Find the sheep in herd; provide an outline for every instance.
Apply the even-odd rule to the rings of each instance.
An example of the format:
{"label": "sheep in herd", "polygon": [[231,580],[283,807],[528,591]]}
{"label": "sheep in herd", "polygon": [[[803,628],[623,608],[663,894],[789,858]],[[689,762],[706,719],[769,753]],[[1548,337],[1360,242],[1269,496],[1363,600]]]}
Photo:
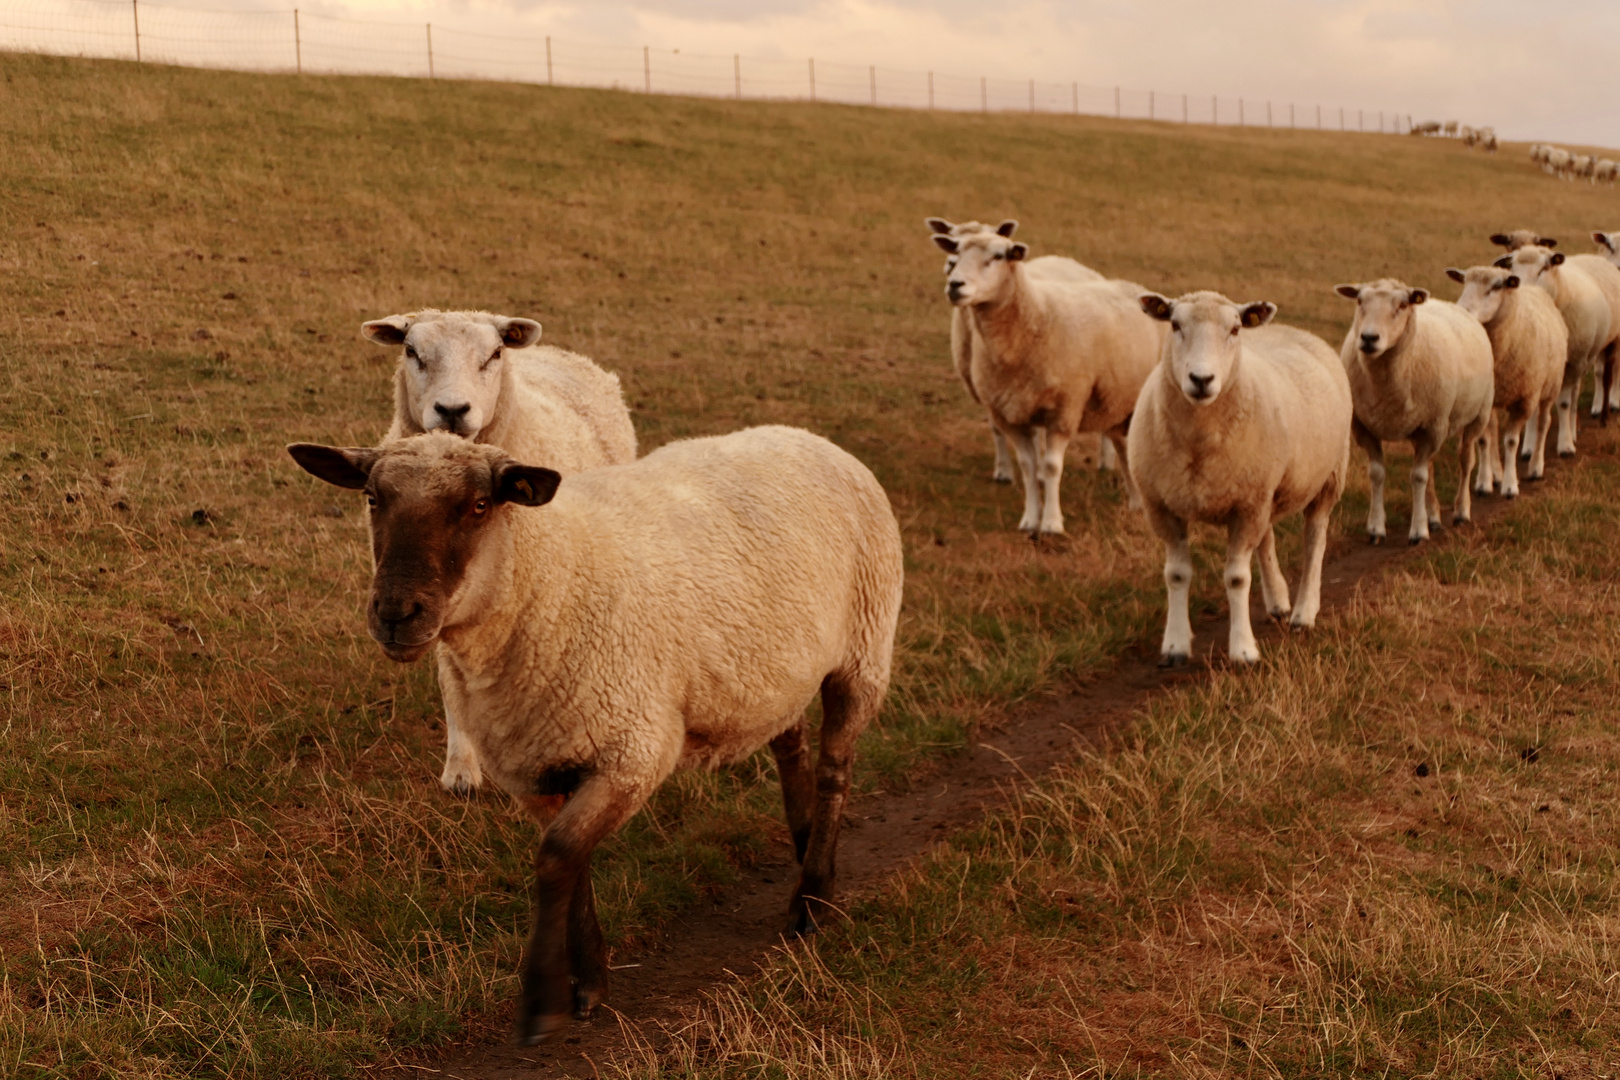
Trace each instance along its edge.
{"label": "sheep in herd", "polygon": [[[839,825],[847,799],[855,741],[885,700],[903,583],[901,534],[883,489],[862,463],[824,439],[791,427],[765,427],[667,445],[634,462],[562,476],[551,469],[518,463],[499,448],[436,432],[362,449],[295,444],[288,450],[303,468],[327,482],[367,493],[375,571],[367,613],[368,630],[390,659],[410,663],[435,643],[466,691],[464,727],[490,777],[546,827],[536,860],[535,919],[523,964],[518,1036],[531,1045],[592,1012],[607,988],[607,957],[594,906],[589,865],[594,847],[630,819],[677,766],[716,767],[770,745],[778,762],[789,829],[803,871],[789,907],[789,932],[807,933],[832,910]],[[819,690],[822,707],[819,759],[813,766],[803,712]]]}
{"label": "sheep in herd", "polygon": [[1593,241],[1598,245],[1601,256],[1620,268],[1620,231],[1609,232],[1595,231],[1592,234]]}
{"label": "sheep in herd", "polygon": [[1518,229],[1511,232],[1493,234],[1490,238],[1491,243],[1505,248],[1510,252],[1522,247],[1539,245],[1552,248],[1558,244],[1556,239],[1539,235],[1535,230]]}
{"label": "sheep in herd", "polygon": [[1567,328],[1553,301],[1543,289],[1521,288],[1519,279],[1509,271],[1493,266],[1478,266],[1467,269],[1447,268],[1447,276],[1465,287],[1456,304],[1479,320],[1489,337],[1494,364],[1494,407],[1503,411],[1499,445],[1493,440],[1484,458],[1490,467],[1480,469],[1476,493],[1490,494],[1492,472],[1500,468],[1500,492],[1510,499],[1518,494],[1518,456],[1529,423],[1534,433],[1526,479],[1538,480],[1544,475],[1546,438],[1551,427],[1551,416],[1561,388],[1567,351]]}
{"label": "sheep in herd", "polygon": [[1572,157],[1568,172],[1570,177],[1576,179],[1585,178],[1589,179],[1593,177],[1595,168],[1595,160],[1591,155],[1577,154]]}
{"label": "sheep in herd", "polygon": [[1440,135],[1442,125],[1439,121],[1429,120],[1414,125],[1409,129],[1409,134],[1418,136]]}
{"label": "sheep in herd", "polygon": [[1568,151],[1555,147],[1548,147],[1543,164],[1543,169],[1553,176],[1563,179],[1567,177],[1571,166],[1572,158]]}
{"label": "sheep in herd", "polygon": [[1357,302],[1356,315],[1339,354],[1348,373],[1354,404],[1353,436],[1368,454],[1371,487],[1368,526],[1370,542],[1379,544],[1385,537],[1383,442],[1410,441],[1413,449],[1411,518],[1408,543],[1420,543],[1441,525],[1438,495],[1429,481],[1431,460],[1453,433],[1459,436],[1460,477],[1452,521],[1459,523],[1471,520],[1470,482],[1476,463],[1478,442],[1491,420],[1494,374],[1490,339],[1478,320],[1452,303],[1431,300],[1428,292],[1391,279],[1335,286],[1338,294]]}
{"label": "sheep in herd", "polygon": [[1290,622],[1295,630],[1313,627],[1320,605],[1321,568],[1331,513],[1342,493],[1348,466],[1351,396],[1344,369],[1327,344],[1302,329],[1267,325],[1277,310],[1270,302],[1239,304],[1206,290],[1172,300],[1150,292],[1139,297],[1144,311],[1169,327],[1159,364],[1142,389],[1128,437],[1128,461],[1152,529],[1166,546],[1167,621],[1161,648],[1160,666],[1184,665],[1191,655],[1189,523],[1201,521],[1227,525],[1228,541],[1224,578],[1229,604],[1229,657],[1241,663],[1260,659],[1249,616],[1251,561],[1259,554],[1262,597],[1272,618],[1290,616],[1289,588],[1277,561],[1273,524],[1279,518],[1303,509],[1305,526],[1301,574]]}
{"label": "sheep in herd", "polygon": [[1460,125],[1458,132],[1458,136],[1465,146],[1471,148],[1479,141],[1479,133],[1472,127],[1468,125]]}
{"label": "sheep in herd", "polygon": [[[971,374],[973,335],[971,321],[963,309],[953,307],[951,321],[951,350],[955,368],[973,401],[981,404],[973,385]],[[1025,272],[1032,276],[1052,280],[1083,281],[1103,281],[1102,275],[1071,258],[1052,255],[1026,260]],[[942,218],[931,217],[924,219],[932,234],[949,236],[958,239],[978,233],[995,234],[1010,238],[1019,226],[1015,219],[1004,220],[994,228],[975,221],[954,224]],[[991,425],[995,454],[993,478],[997,483],[1011,483],[1014,477],[1014,468],[1005,438],[992,420]],[[1101,468],[1113,467],[1112,443],[1102,439],[1098,461]],[[957,256],[953,254],[946,259],[945,272],[948,276],[955,267]]]}
{"label": "sheep in herd", "polygon": [[[1498,259],[1494,265],[1512,271],[1524,285],[1534,285],[1546,290],[1555,302],[1568,328],[1567,361],[1558,405],[1559,423],[1557,449],[1560,456],[1572,456],[1576,451],[1578,393],[1587,371],[1596,369],[1600,360],[1606,367],[1613,363],[1620,340],[1620,270],[1597,254],[1567,257],[1541,245],[1522,247]],[[1601,385],[1593,397],[1597,413],[1604,415],[1602,406],[1605,396]]]}
{"label": "sheep in herd", "polygon": [[1499,140],[1494,130],[1486,129],[1480,140],[1482,146],[1484,150],[1490,153],[1496,153],[1499,149]]}
{"label": "sheep in herd", "polygon": [[[1125,432],[1140,388],[1157,361],[1163,328],[1145,315],[1134,299],[1142,290],[1131,283],[1054,281],[1029,275],[1023,266],[1029,246],[1000,235],[980,233],[960,239],[936,233],[934,243],[958,259],[948,278],[947,294],[953,304],[967,313],[974,338],[970,371],[973,391],[1017,454],[1024,480],[1025,508],[1018,528],[1032,534],[1060,534],[1065,530],[1059,495],[1065,447],[1078,432],[1100,432],[1110,439],[1123,460]],[[1138,505],[1126,464],[1123,473],[1131,505]],[[1038,453],[1037,435],[1045,431],[1045,451]]]}
{"label": "sheep in herd", "polygon": [[1594,183],[1599,182],[1608,182],[1612,187],[1620,176],[1620,164],[1611,159],[1601,158],[1595,164],[1593,176]]}
{"label": "sheep in herd", "polygon": [[1449,120],[1444,123],[1442,128],[1444,136],[1449,137],[1454,137],[1458,135],[1460,123],[1456,120]]}
{"label": "sheep in herd", "polygon": [[[631,462],[636,456],[636,438],[617,377],[580,355],[547,346],[534,347],[543,330],[537,321],[469,311],[443,312],[432,309],[365,322],[361,335],[379,345],[403,347],[395,377],[395,413],[387,440],[433,430],[442,430],[496,446],[519,459],[545,461],[565,475],[596,467]],[[454,794],[469,795],[482,782],[479,761],[460,730],[460,701],[464,694],[452,669],[440,664],[440,685],[446,713],[446,762],[439,782]]]}

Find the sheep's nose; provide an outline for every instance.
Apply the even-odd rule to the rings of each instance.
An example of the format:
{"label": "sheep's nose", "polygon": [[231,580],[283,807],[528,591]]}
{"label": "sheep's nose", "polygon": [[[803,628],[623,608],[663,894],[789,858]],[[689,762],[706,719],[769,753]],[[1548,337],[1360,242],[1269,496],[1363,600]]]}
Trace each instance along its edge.
{"label": "sheep's nose", "polygon": [[374,600],[373,608],[378,622],[392,629],[414,618],[423,612],[424,608],[419,600],[391,597],[387,598],[379,597]]}
{"label": "sheep's nose", "polygon": [[1370,353],[1376,349],[1379,338],[1379,333],[1363,333],[1360,335],[1361,349],[1365,352]]}
{"label": "sheep's nose", "polygon": [[1192,385],[1195,397],[1200,398],[1208,396],[1209,388],[1215,379],[1214,375],[1204,375],[1188,374],[1188,380]]}
{"label": "sheep's nose", "polygon": [[469,412],[471,407],[470,403],[463,404],[458,406],[447,406],[441,403],[436,403],[433,408],[445,424],[452,432],[456,431]]}
{"label": "sheep's nose", "polygon": [[963,286],[963,282],[956,280],[948,280],[947,291],[948,297],[953,301],[960,299]]}

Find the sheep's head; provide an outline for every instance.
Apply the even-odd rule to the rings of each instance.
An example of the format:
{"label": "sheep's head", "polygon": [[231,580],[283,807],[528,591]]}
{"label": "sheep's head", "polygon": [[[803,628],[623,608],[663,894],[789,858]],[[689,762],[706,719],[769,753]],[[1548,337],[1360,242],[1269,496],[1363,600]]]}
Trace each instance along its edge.
{"label": "sheep's head", "polygon": [[946,263],[948,299],[958,307],[993,302],[1000,297],[1011,284],[1013,275],[1012,264],[1025,259],[1029,246],[997,233],[981,232],[960,239],[942,234],[934,235],[934,242],[951,257]]}
{"label": "sheep's head", "polygon": [[[975,234],[996,235],[1010,238],[1019,226],[1015,219],[1005,219],[995,228],[976,221],[953,223],[938,217],[925,218],[925,223],[933,236],[945,236],[958,240]],[[958,256],[953,252],[949,252],[944,267],[945,274],[950,275],[957,264]]]}
{"label": "sheep's head", "polygon": [[1620,231],[1606,232],[1593,231],[1592,236],[1593,240],[1598,244],[1600,253],[1610,261],[1620,267]]}
{"label": "sheep's head", "polygon": [[1565,256],[1540,245],[1534,245],[1519,248],[1495,260],[1493,266],[1510,271],[1525,285],[1539,285],[1556,298],[1559,281],[1556,268],[1565,262]]}
{"label": "sheep's head", "polygon": [[525,348],[539,340],[542,326],[533,320],[491,315],[486,313],[422,311],[363,323],[361,336],[384,346],[403,346],[400,369],[406,414],[420,431],[442,430],[474,439],[493,419],[499,398],[506,350]]}
{"label": "sheep's head", "polygon": [[1557,239],[1539,235],[1535,230],[1519,229],[1511,232],[1494,234],[1490,238],[1492,243],[1505,248],[1511,252],[1522,247],[1539,245],[1549,248],[1557,247]]}
{"label": "sheep's head", "polygon": [[1198,406],[1211,404],[1231,383],[1242,349],[1241,331],[1270,323],[1278,308],[1266,301],[1238,304],[1215,292],[1201,291],[1172,300],[1156,293],[1145,293],[1138,298],[1143,309],[1151,318],[1171,324],[1164,348],[1166,371],[1189,402]]}
{"label": "sheep's head", "polygon": [[1357,311],[1352,331],[1357,337],[1357,346],[1361,353],[1371,360],[1397,345],[1411,324],[1414,308],[1426,302],[1430,295],[1427,290],[1413,288],[1395,279],[1381,279],[1363,284],[1341,284],[1334,288],[1339,295],[1357,301]]}
{"label": "sheep's head", "polygon": [[424,654],[459,610],[475,610],[488,602],[487,582],[467,573],[494,523],[509,511],[507,505],[539,506],[554,497],[561,475],[549,469],[517,464],[497,448],[437,432],[398,440],[373,448],[343,448],[312,444],[291,444],[287,451],[303,469],[335,486],[364,491],[368,501],[375,570],[367,612],[368,631],[392,660],[409,663]]}
{"label": "sheep's head", "polygon": [[1465,271],[1457,268],[1447,268],[1446,274],[1452,280],[1464,285],[1463,291],[1457,302],[1458,306],[1473,315],[1484,325],[1496,318],[1507,290],[1518,289],[1521,280],[1510,270],[1491,265],[1472,267]]}

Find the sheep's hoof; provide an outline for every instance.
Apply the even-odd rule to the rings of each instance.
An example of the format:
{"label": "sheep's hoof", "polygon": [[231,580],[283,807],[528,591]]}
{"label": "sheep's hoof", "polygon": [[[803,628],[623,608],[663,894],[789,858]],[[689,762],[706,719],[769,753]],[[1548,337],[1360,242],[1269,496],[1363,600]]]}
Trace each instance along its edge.
{"label": "sheep's hoof", "polygon": [[1186,653],[1171,652],[1161,654],[1158,665],[1162,668],[1174,668],[1186,666],[1190,663],[1190,656]]}
{"label": "sheep's hoof", "polygon": [[1557,451],[1560,458],[1573,458],[1576,454],[1576,450],[1572,449],[1567,450],[1562,448]]}
{"label": "sheep's hoof", "polygon": [[994,483],[1002,485],[1009,485],[1013,482],[1013,478],[1011,476],[1001,475],[994,475],[992,479]]}
{"label": "sheep's hoof", "polygon": [[1415,546],[1423,542],[1429,538],[1425,536],[1409,536],[1408,542],[1409,546]]}
{"label": "sheep's hoof", "polygon": [[447,793],[458,798],[469,799],[476,795],[478,786],[464,775],[458,775],[451,782],[445,783],[441,778],[441,784]]}
{"label": "sheep's hoof", "polygon": [[1368,543],[1372,546],[1378,546],[1383,544],[1385,537],[1383,534],[1371,533],[1368,537]]}
{"label": "sheep's hoof", "polygon": [[1268,612],[1269,617],[1278,622],[1286,620],[1291,613],[1291,609],[1285,607],[1270,609]]}
{"label": "sheep's hoof", "polygon": [[1515,489],[1503,493],[1503,498],[1510,500],[1516,498],[1519,494],[1519,490]]}
{"label": "sheep's hoof", "polygon": [[1521,478],[1525,482],[1540,482],[1543,478],[1543,474],[1539,473],[1527,474]]}
{"label": "sheep's hoof", "polygon": [[1049,527],[1043,526],[1039,531],[1039,537],[1062,537],[1066,536],[1066,530],[1062,527]]}
{"label": "sheep's hoof", "polygon": [[519,1022],[516,1037],[518,1045],[527,1047],[541,1044],[555,1035],[569,1023],[568,1013],[553,1013],[524,1017]]}
{"label": "sheep's hoof", "polygon": [[1258,650],[1252,650],[1243,652],[1229,652],[1229,658],[1230,662],[1236,665],[1246,667],[1256,664],[1260,658]]}
{"label": "sheep's hoof", "polygon": [[1310,632],[1314,627],[1314,621],[1310,622],[1298,621],[1290,621],[1289,626],[1290,633],[1303,634]]}
{"label": "sheep's hoof", "polygon": [[[1451,524],[1454,526],[1458,526],[1471,523],[1471,517],[1459,514],[1453,516]],[[1509,494],[1508,498],[1513,497]]]}

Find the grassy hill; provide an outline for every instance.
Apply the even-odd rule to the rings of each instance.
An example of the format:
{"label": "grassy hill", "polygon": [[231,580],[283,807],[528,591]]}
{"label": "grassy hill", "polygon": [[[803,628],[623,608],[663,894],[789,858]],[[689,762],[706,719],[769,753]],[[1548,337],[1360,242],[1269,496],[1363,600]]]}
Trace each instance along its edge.
{"label": "grassy hill", "polygon": [[[533,833],[498,796],[459,804],[436,789],[442,734],[431,671],[388,664],[364,635],[361,607],[369,570],[359,505],[296,471],[280,448],[293,439],[368,443],[386,428],[393,356],[358,339],[361,320],[426,306],[484,308],[541,319],[547,341],[589,354],[623,377],[644,447],[764,421],[807,425],[863,457],[888,488],[906,534],[909,580],[895,690],[881,726],[864,740],[861,784],[905,785],[1028,696],[1095,672],[1161,628],[1161,553],[1111,477],[1074,467],[1064,482],[1069,539],[1035,546],[1015,533],[1019,496],[992,483],[985,423],[950,372],[940,262],[920,219],[1021,219],[1020,239],[1171,294],[1201,287],[1264,300],[1336,345],[1350,318],[1332,284],[1390,274],[1454,297],[1442,268],[1486,261],[1489,233],[1525,224],[1583,251],[1591,228],[1620,228],[1616,193],[1547,179],[1513,146],[1493,158],[1438,141],[1331,133],[698,100],[481,83],[264,76],[9,55],[0,57],[0,1034],[0,1076],[334,1075],[501,1021],[524,924]],[[1044,785],[1025,808],[949,848],[789,971],[734,993],[707,1014],[714,1031],[791,1006],[823,1024],[827,1070],[868,1044],[905,1046],[884,1068],[921,1075],[1026,1075],[1028,1046],[1075,1074],[1516,1075],[1543,1068],[1596,1076],[1612,1055],[1616,821],[1612,732],[1615,446],[1606,441],[1545,498],[1429,559],[1255,672],[1168,696],[1124,746]],[[605,852],[596,872],[613,941],[634,944],[781,836],[773,771],[759,759],[715,775],[681,775]],[[667,1070],[732,1076],[754,1059],[810,1060],[798,1028],[762,1023],[780,1043],[733,1048],[712,1039]],[[1562,748],[1566,786],[1524,779],[1530,745]],[[1343,544],[1359,537],[1366,485],[1359,475],[1336,523]],[[1224,603],[1206,538],[1194,598],[1205,611]],[[1427,788],[1408,782],[1413,754],[1447,770]]]}

